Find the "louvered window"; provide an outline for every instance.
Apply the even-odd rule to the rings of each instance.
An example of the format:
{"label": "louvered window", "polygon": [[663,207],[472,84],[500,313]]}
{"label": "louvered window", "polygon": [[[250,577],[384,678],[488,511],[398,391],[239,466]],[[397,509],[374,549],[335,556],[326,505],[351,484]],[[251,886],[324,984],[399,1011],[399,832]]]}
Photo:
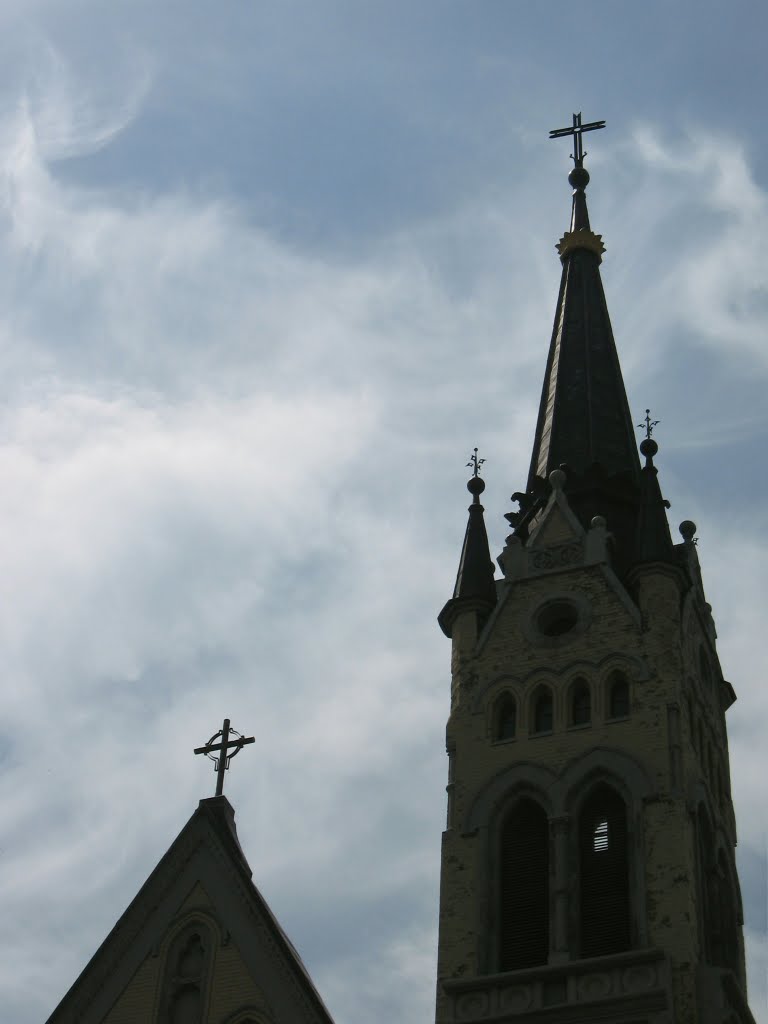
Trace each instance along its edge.
{"label": "louvered window", "polygon": [[541,688],[537,693],[534,704],[534,732],[538,733],[551,732],[553,725],[553,704],[551,692],[545,688]]}
{"label": "louvered window", "polygon": [[585,679],[577,679],[573,685],[571,695],[571,724],[575,725],[588,724],[591,720],[591,696],[589,686]]}
{"label": "louvered window", "polygon": [[505,740],[514,738],[516,733],[517,717],[517,705],[514,697],[509,694],[504,694],[498,700],[495,708],[493,736],[495,740]]}
{"label": "louvered window", "polygon": [[532,800],[521,800],[504,819],[500,837],[499,950],[499,970],[509,971],[547,963],[549,944],[549,851],[547,818],[542,808]]}
{"label": "louvered window", "polygon": [[581,813],[579,828],[580,862],[580,884],[581,956],[590,957],[619,952],[630,947],[630,912],[626,810],[623,800],[615,791],[606,786],[600,786],[586,802]]}
{"label": "louvered window", "polygon": [[609,718],[620,718],[629,716],[629,686],[626,678],[621,672],[615,672],[611,674],[609,681]]}

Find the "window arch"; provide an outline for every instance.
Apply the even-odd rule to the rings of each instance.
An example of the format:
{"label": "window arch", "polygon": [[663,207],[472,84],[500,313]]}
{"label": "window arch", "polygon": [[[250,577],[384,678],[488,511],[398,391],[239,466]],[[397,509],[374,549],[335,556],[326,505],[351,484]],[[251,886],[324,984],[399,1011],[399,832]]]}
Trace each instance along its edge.
{"label": "window arch", "polygon": [[582,806],[579,819],[580,912],[580,953],[583,958],[619,952],[630,948],[631,938],[630,917],[628,840],[626,807],[620,795],[608,785],[600,784]]}
{"label": "window arch", "polygon": [[201,922],[193,922],[181,930],[169,946],[166,958],[164,980],[160,1011],[158,1018],[159,1024],[202,1024],[205,1019],[205,1004],[211,959],[211,936],[208,927]]}
{"label": "window arch", "polygon": [[494,707],[493,716],[492,735],[494,741],[501,741],[515,738],[517,727],[517,703],[513,695],[509,693],[504,693],[497,700]]}
{"label": "window arch", "polygon": [[553,728],[553,701],[552,694],[549,688],[545,686],[539,687],[534,696],[533,707],[533,733],[544,733],[551,732]]}
{"label": "window arch", "polygon": [[509,971],[547,963],[549,948],[549,859],[548,820],[543,808],[533,800],[527,798],[519,801],[504,818],[500,836],[499,921],[499,971]]}
{"label": "window arch", "polygon": [[589,683],[582,677],[578,677],[572,684],[570,695],[570,724],[575,725],[589,724],[591,720],[591,693]]}
{"label": "window arch", "polygon": [[630,709],[629,694],[629,685],[626,677],[621,671],[613,671],[608,678],[608,712],[611,719],[628,717]]}

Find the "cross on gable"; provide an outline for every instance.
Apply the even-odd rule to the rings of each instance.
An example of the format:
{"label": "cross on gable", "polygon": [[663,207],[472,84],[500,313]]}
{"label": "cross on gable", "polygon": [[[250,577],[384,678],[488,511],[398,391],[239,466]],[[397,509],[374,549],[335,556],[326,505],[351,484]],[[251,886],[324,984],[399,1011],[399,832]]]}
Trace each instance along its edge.
{"label": "cross on gable", "polygon": [[572,126],[550,131],[549,135],[550,139],[568,136],[574,136],[574,152],[571,156],[576,167],[582,167],[585,154],[583,147],[582,137],[584,132],[605,128],[605,120],[598,121],[582,124],[582,113],[572,115]]}
{"label": "cross on gable", "polygon": [[[213,760],[217,775],[216,796],[221,796],[223,792],[224,772],[229,768],[231,760],[245,745],[255,742],[255,737],[246,737],[231,728],[229,719],[225,719],[221,730],[209,739],[208,743],[194,750],[195,755],[203,754]],[[235,739],[230,739],[230,735],[234,735]],[[213,753],[219,751],[218,757]],[[214,742],[220,738],[221,742]]]}

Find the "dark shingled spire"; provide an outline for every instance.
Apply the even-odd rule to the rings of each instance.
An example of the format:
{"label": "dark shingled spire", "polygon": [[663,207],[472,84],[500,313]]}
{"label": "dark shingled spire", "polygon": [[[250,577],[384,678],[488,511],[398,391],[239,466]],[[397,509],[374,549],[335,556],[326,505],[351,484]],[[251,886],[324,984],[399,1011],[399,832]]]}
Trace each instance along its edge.
{"label": "dark shingled spire", "polygon": [[671,505],[662,497],[657,477],[658,471],[653,464],[653,457],[658,451],[658,445],[649,435],[641,442],[640,449],[646,460],[640,475],[640,504],[638,522],[636,548],[638,562],[666,562],[673,563],[675,559],[666,511]]}
{"label": "dark shingled spire", "polygon": [[599,269],[604,248],[601,237],[590,230],[585,191],[590,176],[585,168],[576,166],[568,176],[573,190],[571,226],[557,246],[563,266],[560,289],[540,405],[528,482],[528,492],[536,491],[536,478],[546,481],[551,471],[565,464],[572,473],[583,474],[596,465],[608,476],[624,474],[637,484],[640,469],[633,428]]}
{"label": "dark shingled spire", "polygon": [[438,622],[445,635],[450,636],[455,619],[463,610],[477,611],[479,621],[484,622],[497,601],[493,566],[484,519],[484,508],[480,503],[480,495],[485,488],[485,483],[477,474],[477,461],[475,462],[475,475],[467,482],[467,488],[473,496],[473,501],[468,510],[469,514],[453,596],[446,604],[438,617]]}

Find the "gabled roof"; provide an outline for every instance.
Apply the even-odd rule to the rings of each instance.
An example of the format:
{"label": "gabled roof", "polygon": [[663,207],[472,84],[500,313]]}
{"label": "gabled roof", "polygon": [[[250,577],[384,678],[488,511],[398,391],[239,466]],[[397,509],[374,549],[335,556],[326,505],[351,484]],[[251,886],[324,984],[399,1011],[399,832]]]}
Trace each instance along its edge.
{"label": "gabled roof", "polygon": [[237,837],[233,809],[224,796],[201,800],[199,806],[49,1019],[48,1024],[103,1024],[140,969],[155,957],[162,942],[189,910],[195,893],[205,894],[208,915],[215,919],[222,934],[233,943],[259,997],[270,1010],[269,1017],[279,1024],[334,1024],[298,954],[252,880],[252,873]]}

